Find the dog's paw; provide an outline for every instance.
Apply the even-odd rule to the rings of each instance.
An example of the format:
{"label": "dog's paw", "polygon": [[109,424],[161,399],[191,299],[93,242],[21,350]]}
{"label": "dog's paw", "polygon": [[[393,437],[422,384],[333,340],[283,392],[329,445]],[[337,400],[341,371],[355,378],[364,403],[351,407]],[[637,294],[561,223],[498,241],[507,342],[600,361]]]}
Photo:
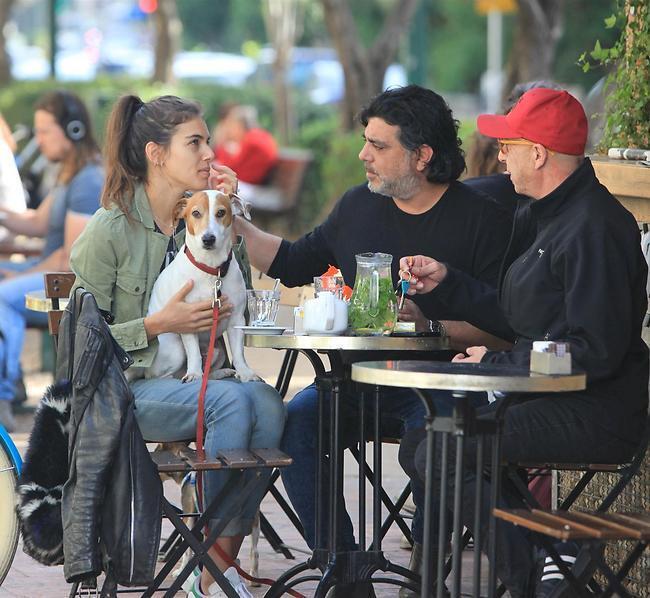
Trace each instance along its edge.
{"label": "dog's paw", "polygon": [[183,383],[188,383],[202,378],[202,372],[195,372],[187,371],[185,375],[181,378]]}
{"label": "dog's paw", "polygon": [[235,376],[236,373],[234,369],[230,368],[219,368],[211,371],[209,378],[215,380],[227,378]]}
{"label": "dog's paw", "polygon": [[262,380],[254,371],[249,368],[239,368],[236,373],[236,378],[243,382],[256,381],[260,381]]}

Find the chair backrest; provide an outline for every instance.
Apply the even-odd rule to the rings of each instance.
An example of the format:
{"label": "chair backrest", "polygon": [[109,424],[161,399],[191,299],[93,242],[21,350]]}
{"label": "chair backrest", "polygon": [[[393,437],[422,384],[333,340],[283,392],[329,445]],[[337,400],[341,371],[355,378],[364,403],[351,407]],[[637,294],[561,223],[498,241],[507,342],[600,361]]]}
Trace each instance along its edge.
{"label": "chair backrest", "polygon": [[282,148],[279,153],[279,157],[278,162],[271,176],[271,185],[278,187],[282,192],[284,199],[284,208],[289,209],[295,206],[298,200],[299,195],[308,166],[312,160],[312,155],[311,151],[294,148]]}
{"label": "chair backrest", "polygon": [[44,275],[45,297],[51,300],[52,308],[48,312],[48,326],[50,334],[56,339],[59,330],[60,322],[63,312],[60,301],[68,298],[75,281],[75,274],[72,272],[46,272]]}

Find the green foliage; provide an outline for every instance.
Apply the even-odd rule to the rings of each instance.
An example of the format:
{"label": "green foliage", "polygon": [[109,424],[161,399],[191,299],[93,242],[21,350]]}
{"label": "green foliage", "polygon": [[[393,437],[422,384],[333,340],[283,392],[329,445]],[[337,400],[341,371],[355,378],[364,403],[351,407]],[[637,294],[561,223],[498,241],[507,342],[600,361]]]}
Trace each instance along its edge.
{"label": "green foliage", "polygon": [[607,29],[612,30],[616,27],[620,27],[620,34],[616,42],[611,46],[603,46],[598,39],[593,49],[582,53],[578,61],[585,73],[603,67],[613,68],[607,80],[608,95],[606,101],[606,123],[601,150],[610,147],[650,147],[650,7],[646,0],[619,0],[618,11],[604,20]]}
{"label": "green foliage", "polygon": [[[433,89],[437,91],[459,91],[478,90],[481,75],[486,68],[486,18],[475,11],[474,2],[465,0],[438,0],[429,12],[430,48],[428,63],[428,78]],[[509,24],[503,30],[507,39]],[[511,19],[507,17],[506,22],[510,23]]]}
{"label": "green foliage", "polygon": [[308,148],[313,152],[314,160],[308,171],[300,203],[299,219],[296,228],[300,230],[307,230],[321,221],[333,204],[348,188],[362,183],[365,179],[363,165],[357,157],[362,145],[360,132],[348,133],[340,133],[338,116],[334,114],[306,123],[300,130],[297,145]]}
{"label": "green foliage", "polygon": [[266,35],[261,10],[261,2],[226,0],[183,0],[177,3],[178,14],[183,26],[183,48],[188,49],[203,49],[207,48],[229,52],[241,52],[243,43],[249,40],[266,41]]}
{"label": "green foliage", "polygon": [[564,33],[558,42],[553,67],[553,79],[564,84],[578,84],[585,89],[590,89],[603,75],[595,71],[583,72],[576,69],[576,57],[585,48],[594,44],[594,40],[599,39],[602,46],[608,47],[614,44],[618,34],[616,29],[603,30],[602,24],[603,20],[611,15],[616,6],[616,0],[567,0],[564,12]]}

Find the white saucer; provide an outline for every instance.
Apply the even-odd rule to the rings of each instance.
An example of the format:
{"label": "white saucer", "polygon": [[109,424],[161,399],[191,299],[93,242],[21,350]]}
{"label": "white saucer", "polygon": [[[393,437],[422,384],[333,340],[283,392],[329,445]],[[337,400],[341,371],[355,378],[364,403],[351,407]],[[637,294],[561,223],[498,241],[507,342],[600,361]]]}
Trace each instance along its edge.
{"label": "white saucer", "polygon": [[234,326],[234,328],[243,330],[245,334],[272,335],[281,335],[286,329],[286,327],[274,326]]}

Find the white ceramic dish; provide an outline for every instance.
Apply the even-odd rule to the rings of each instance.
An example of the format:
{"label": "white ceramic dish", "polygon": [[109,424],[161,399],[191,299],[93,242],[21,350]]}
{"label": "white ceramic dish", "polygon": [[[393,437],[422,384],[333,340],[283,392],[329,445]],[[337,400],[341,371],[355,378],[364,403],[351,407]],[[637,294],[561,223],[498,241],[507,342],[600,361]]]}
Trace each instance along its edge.
{"label": "white ceramic dish", "polygon": [[286,329],[286,327],[272,326],[234,326],[234,328],[243,330],[245,334],[272,335],[281,335]]}

